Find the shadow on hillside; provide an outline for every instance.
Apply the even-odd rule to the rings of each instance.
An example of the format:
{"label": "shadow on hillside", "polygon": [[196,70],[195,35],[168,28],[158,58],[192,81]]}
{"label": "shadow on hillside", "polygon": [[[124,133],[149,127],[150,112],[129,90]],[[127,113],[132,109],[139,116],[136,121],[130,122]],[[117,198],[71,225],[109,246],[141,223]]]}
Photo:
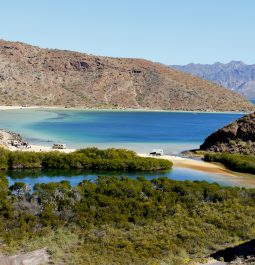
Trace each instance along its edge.
{"label": "shadow on hillside", "polygon": [[239,245],[235,247],[226,248],[226,249],[218,251],[212,254],[211,257],[218,260],[221,258],[223,258],[225,262],[230,262],[236,259],[237,258],[242,258],[246,259],[250,257],[255,257],[255,239],[250,241]]}

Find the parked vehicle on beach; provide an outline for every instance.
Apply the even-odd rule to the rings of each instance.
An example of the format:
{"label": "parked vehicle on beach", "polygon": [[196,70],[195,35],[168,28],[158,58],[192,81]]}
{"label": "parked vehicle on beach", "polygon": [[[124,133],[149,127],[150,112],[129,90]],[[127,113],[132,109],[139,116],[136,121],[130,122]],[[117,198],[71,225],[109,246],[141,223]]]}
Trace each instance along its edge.
{"label": "parked vehicle on beach", "polygon": [[66,149],[66,144],[53,144],[52,149]]}
{"label": "parked vehicle on beach", "polygon": [[164,155],[163,149],[153,149],[151,153],[150,151],[150,155],[155,156],[160,156]]}

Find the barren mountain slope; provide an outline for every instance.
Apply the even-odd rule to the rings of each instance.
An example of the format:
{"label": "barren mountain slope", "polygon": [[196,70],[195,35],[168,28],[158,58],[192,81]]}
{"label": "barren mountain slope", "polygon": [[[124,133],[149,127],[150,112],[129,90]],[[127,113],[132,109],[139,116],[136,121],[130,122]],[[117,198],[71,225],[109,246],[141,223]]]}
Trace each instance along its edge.
{"label": "barren mountain slope", "polygon": [[139,108],[179,110],[209,110],[226,111],[235,110],[240,111],[253,109],[252,105],[239,95],[226,89],[203,80],[156,63],[140,59],[125,59],[93,56],[76,52],[47,49],[43,49],[21,43],[0,41],[0,105],[35,105],[98,108]]}

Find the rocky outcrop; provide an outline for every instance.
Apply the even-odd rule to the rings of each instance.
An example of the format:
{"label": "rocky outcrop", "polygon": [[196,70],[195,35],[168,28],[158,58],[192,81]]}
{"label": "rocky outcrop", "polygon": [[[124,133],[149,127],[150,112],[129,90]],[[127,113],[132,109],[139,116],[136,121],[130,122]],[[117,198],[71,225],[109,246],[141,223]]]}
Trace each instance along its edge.
{"label": "rocky outcrop", "polygon": [[255,154],[255,113],[250,113],[252,114],[246,115],[232,123],[218,130],[205,139],[204,143],[200,147],[201,150],[220,152],[238,153],[247,154],[251,154],[249,153]]}
{"label": "rocky outcrop", "polygon": [[170,66],[176,69],[183,71],[183,72],[191,74],[213,82],[217,84],[225,87],[237,92],[246,97],[250,99],[255,99],[255,64],[251,65],[247,65],[240,61],[231,61],[230,63],[224,64],[218,62],[213,64],[197,64],[191,63],[187,65],[179,66],[181,65],[176,65]]}
{"label": "rocky outcrop", "polygon": [[94,56],[76,52],[45,49],[21,43],[14,42],[0,41],[0,105],[27,105],[50,106],[80,107],[91,108],[109,108],[120,109],[124,108],[141,109],[148,109],[213,111],[249,111],[254,110],[254,106],[235,93],[204,80],[181,72],[163,65],[140,59],[128,59]]}

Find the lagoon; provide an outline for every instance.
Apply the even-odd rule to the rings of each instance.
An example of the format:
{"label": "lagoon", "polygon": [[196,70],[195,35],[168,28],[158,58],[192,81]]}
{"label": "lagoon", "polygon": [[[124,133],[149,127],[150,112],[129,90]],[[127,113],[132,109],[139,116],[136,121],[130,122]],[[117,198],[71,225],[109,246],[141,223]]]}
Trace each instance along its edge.
{"label": "lagoon", "polygon": [[174,180],[179,180],[183,181],[187,180],[192,181],[206,181],[211,183],[216,182],[224,186],[240,186],[240,183],[230,177],[224,176],[217,174],[210,173],[184,168],[173,168],[172,170],[163,172],[138,172],[98,171],[67,170],[52,170],[54,169],[46,170],[15,170],[3,173],[7,176],[10,186],[16,182],[24,182],[32,189],[36,183],[43,183],[65,181],[69,181],[72,186],[77,185],[84,180],[96,180],[98,176],[119,176],[128,177],[134,179],[141,176],[145,177],[147,179],[152,179],[161,177],[165,177],[170,178]]}
{"label": "lagoon", "polygon": [[[243,115],[239,113],[202,113],[188,112],[132,111],[95,111],[56,109],[22,109],[20,110],[5,110],[0,112],[0,121],[1,127],[19,133],[32,144],[48,145],[49,146],[56,142],[65,143],[70,148],[78,148],[92,146],[103,148],[113,147],[130,149],[140,153],[149,152],[154,148],[162,148],[166,154],[179,154],[180,152],[188,149],[197,148],[210,133]],[[157,177],[164,176],[177,180],[205,180],[209,182],[217,182],[223,185],[243,185],[230,177],[190,169],[178,168],[173,168],[173,170],[168,172],[154,172],[150,173],[138,172],[91,172],[65,171],[9,172],[7,173],[10,185],[17,181],[22,181],[32,186],[37,182],[43,183],[65,180],[70,181],[74,186],[84,179],[94,179],[99,175],[111,175],[126,176],[134,178],[138,176],[143,176],[149,179]]]}

